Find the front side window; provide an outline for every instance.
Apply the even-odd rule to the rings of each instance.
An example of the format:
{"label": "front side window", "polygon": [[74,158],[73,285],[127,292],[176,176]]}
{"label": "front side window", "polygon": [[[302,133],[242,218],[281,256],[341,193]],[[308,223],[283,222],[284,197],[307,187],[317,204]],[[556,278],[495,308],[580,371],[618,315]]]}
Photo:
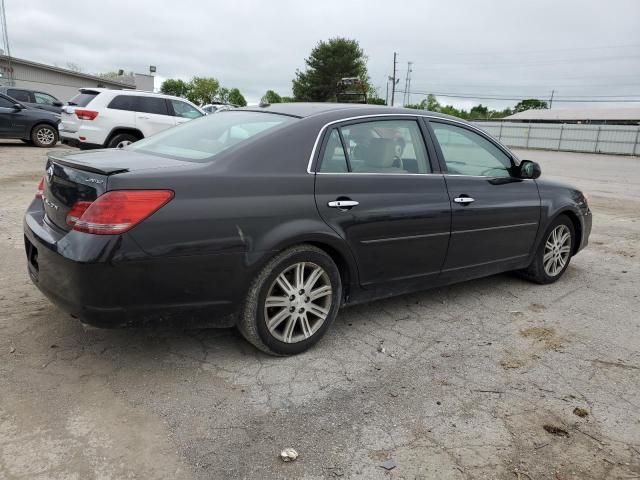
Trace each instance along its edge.
{"label": "front side window", "polygon": [[244,142],[267,131],[296,120],[295,118],[277,114],[243,111],[230,111],[219,114],[206,116],[196,121],[190,121],[137,142],[128,147],[129,149],[188,161],[203,163],[213,160],[215,156],[228,149]]}
{"label": "front side window", "polygon": [[171,103],[176,116],[185,118],[189,118],[194,119],[202,116],[202,113],[190,105],[184,102],[177,100],[171,100]]}
{"label": "front side window", "polygon": [[161,115],[169,115],[169,113],[166,101],[164,98],[141,96],[134,96],[135,102],[135,110],[138,112]]}
{"label": "front side window", "polygon": [[47,105],[52,106],[57,100],[56,98],[48,94],[41,92],[34,92],[35,102],[38,104]]}
{"label": "front side window", "polygon": [[7,93],[9,96],[20,102],[30,102],[30,96],[28,91],[22,90],[13,89],[9,89]]}
{"label": "front side window", "polygon": [[13,108],[14,104],[14,102],[10,100],[3,97],[0,97],[0,107],[5,108]]}
{"label": "front side window", "polygon": [[506,177],[512,176],[510,172],[512,166],[511,159],[500,149],[491,142],[480,135],[464,128],[447,124],[431,122],[432,127],[442,152],[449,174],[475,176]]}
{"label": "front side window", "polygon": [[428,156],[418,124],[413,120],[382,120],[348,125],[340,128],[352,172],[359,173],[378,173],[397,174],[416,173],[425,174],[431,172]]}

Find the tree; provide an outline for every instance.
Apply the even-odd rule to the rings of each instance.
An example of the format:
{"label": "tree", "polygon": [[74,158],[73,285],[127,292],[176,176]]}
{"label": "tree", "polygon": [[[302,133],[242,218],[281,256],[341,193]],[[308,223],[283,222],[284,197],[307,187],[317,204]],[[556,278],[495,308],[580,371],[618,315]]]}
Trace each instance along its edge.
{"label": "tree", "polygon": [[366,56],[356,40],[337,37],[324,41],[320,41],[313,49],[309,57],[304,60],[307,68],[304,72],[297,70],[293,81],[293,93],[296,101],[335,101],[340,90],[338,83],[342,78],[355,77],[359,78],[361,82],[368,84],[369,79],[367,73]]}
{"label": "tree", "polygon": [[516,104],[514,108],[514,112],[516,113],[531,109],[547,109],[548,107],[547,102],[537,99],[526,99]]}
{"label": "tree", "polygon": [[191,102],[202,105],[212,103],[216,100],[220,87],[219,81],[211,77],[193,77],[190,83],[190,87],[187,93],[187,97]]}
{"label": "tree", "polygon": [[230,91],[229,89],[224,87],[220,87],[217,94],[216,99],[216,101],[225,104],[231,103],[229,101],[229,95]]}
{"label": "tree", "polygon": [[469,112],[469,118],[472,119],[485,119],[489,117],[489,111],[488,107],[484,106],[480,103],[479,105],[472,107],[470,111]]}
{"label": "tree", "polygon": [[186,97],[190,89],[190,85],[186,82],[180,79],[166,79],[161,85],[160,89],[161,93],[181,97]]}
{"label": "tree", "polygon": [[272,90],[267,90],[261,99],[261,102],[271,104],[281,103],[283,102],[282,98],[279,94]]}
{"label": "tree", "polygon": [[247,105],[247,102],[245,98],[241,93],[238,88],[233,88],[229,91],[228,98],[228,102],[232,104],[237,105],[242,107]]}

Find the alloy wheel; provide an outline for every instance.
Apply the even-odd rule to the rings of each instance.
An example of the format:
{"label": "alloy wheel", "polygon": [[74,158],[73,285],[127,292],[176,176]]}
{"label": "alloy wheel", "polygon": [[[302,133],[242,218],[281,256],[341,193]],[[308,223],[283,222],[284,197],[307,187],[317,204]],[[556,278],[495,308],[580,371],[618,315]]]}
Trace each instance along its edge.
{"label": "alloy wheel", "polygon": [[543,263],[545,272],[548,276],[553,277],[557,276],[563,270],[569,259],[571,248],[571,233],[568,227],[564,224],[560,224],[555,227],[549,235],[546,241],[544,250]]}
{"label": "alloy wheel", "polygon": [[323,324],[327,318],[331,308],[333,292],[329,276],[323,268],[313,262],[299,262],[290,266],[277,276],[268,291],[264,306],[264,318],[268,329],[273,337],[285,343],[296,343],[310,338]]}
{"label": "alloy wheel", "polygon": [[132,142],[128,140],[124,140],[120,142],[116,145],[116,148],[123,148],[131,144]]}
{"label": "alloy wheel", "polygon": [[36,133],[36,137],[39,142],[44,145],[48,145],[53,143],[55,139],[55,134],[52,129],[46,128],[40,128]]}

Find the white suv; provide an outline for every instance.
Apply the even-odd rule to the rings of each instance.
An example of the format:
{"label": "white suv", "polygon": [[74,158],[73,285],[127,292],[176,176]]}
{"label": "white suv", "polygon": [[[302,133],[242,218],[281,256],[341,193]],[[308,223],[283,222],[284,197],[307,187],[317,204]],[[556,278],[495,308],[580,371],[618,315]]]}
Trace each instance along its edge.
{"label": "white suv", "polygon": [[84,149],[121,147],[176,125],[205,115],[202,110],[184,99],[177,97],[147,92],[105,89],[101,88],[82,88],[76,96],[69,101],[67,106],[63,107],[59,126],[60,140],[64,143]]}

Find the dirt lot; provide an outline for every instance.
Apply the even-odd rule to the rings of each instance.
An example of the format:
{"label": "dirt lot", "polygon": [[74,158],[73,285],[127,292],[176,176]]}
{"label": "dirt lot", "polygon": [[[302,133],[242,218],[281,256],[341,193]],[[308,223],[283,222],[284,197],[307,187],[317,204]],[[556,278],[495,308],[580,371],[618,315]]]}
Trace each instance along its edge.
{"label": "dirt lot", "polygon": [[[520,152],[523,157],[541,161],[544,176],[568,180],[587,190],[595,215],[591,245],[574,259],[563,280],[552,286],[534,286],[508,274],[343,310],[327,337],[312,351],[294,358],[269,358],[249,346],[232,330],[164,331],[85,331],[78,322],[53,307],[30,283],[25,268],[21,218],[44,168],[45,151],[19,144],[0,141],[0,478],[73,479],[353,478],[366,479],[605,479],[640,478],[640,159],[550,152]],[[284,447],[294,447],[301,455],[295,463],[283,463],[277,455]],[[397,465],[389,472],[380,466],[390,458]]]}

